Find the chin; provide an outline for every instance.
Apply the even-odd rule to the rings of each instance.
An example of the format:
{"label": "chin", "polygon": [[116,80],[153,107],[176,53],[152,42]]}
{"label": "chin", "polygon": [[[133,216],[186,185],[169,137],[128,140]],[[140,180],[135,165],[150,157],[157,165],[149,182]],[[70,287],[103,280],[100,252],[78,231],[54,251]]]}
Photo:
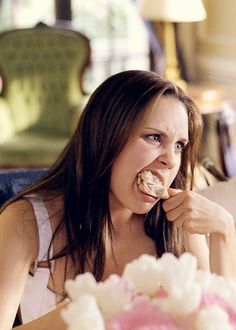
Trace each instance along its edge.
{"label": "chin", "polygon": [[139,205],[139,207],[136,207],[133,211],[135,214],[144,215],[148,213],[154,206],[156,203],[152,205],[148,204],[150,205]]}

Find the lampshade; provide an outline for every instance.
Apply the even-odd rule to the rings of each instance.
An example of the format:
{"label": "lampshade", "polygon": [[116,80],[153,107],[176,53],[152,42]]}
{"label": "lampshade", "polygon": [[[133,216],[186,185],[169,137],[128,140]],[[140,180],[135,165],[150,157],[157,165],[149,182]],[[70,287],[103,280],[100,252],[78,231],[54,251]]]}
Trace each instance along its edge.
{"label": "lampshade", "polygon": [[205,9],[201,0],[139,0],[138,5],[138,9],[140,14],[145,18],[151,21],[159,21],[180,22],[191,22],[200,21],[206,18],[206,13]]}

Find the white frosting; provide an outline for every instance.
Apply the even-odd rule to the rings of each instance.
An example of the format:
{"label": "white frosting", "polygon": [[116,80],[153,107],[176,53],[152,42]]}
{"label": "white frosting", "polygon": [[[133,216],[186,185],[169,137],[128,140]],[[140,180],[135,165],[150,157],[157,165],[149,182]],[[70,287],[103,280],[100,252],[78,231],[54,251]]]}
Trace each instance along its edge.
{"label": "white frosting", "polygon": [[139,173],[137,179],[137,183],[139,190],[151,196],[163,199],[168,199],[169,195],[166,188],[163,185],[159,178],[152,174],[152,172],[148,170],[146,170]]}

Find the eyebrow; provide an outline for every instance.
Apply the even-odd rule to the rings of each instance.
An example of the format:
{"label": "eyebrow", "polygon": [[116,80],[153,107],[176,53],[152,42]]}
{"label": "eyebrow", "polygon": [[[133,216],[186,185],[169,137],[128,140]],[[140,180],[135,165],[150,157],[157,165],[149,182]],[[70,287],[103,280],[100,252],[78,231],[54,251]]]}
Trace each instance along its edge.
{"label": "eyebrow", "polygon": [[[165,138],[170,138],[171,136],[170,134],[166,133],[166,132],[159,129],[158,129],[151,127],[144,127],[144,129],[150,129],[156,132],[161,135]],[[183,137],[178,140],[180,140],[187,143],[189,142],[189,139],[184,137]]]}

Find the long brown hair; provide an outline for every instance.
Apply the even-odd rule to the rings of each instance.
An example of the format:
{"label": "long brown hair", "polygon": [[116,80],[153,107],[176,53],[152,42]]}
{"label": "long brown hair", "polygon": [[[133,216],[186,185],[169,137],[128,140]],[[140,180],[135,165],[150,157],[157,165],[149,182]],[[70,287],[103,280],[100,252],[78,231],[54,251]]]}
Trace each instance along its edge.
{"label": "long brown hair", "polygon": [[[27,190],[27,193],[32,193],[45,190],[50,193],[58,192],[63,198],[64,206],[64,214],[52,238],[52,242],[62,229],[66,227],[66,246],[55,258],[65,255],[72,258],[75,274],[84,272],[89,262],[92,271],[98,281],[103,277],[105,260],[104,229],[107,225],[112,236],[112,223],[109,208],[109,194],[112,165],[127,142],[150,110],[151,104],[159,97],[167,95],[173,96],[183,104],[188,114],[189,134],[189,145],[183,152],[181,166],[171,187],[182,189],[186,189],[192,176],[202,129],[202,122],[200,114],[191,98],[178,87],[169,81],[152,72],[137,70],[130,70],[113,75],[102,83],[91,96],[82,114],[74,134],[57,161],[47,172],[38,184]],[[159,256],[166,251],[170,251],[178,255],[183,251],[183,241],[180,235],[172,228],[172,224],[167,221],[160,201],[145,216],[145,231],[156,243],[157,252]],[[24,191],[14,199],[22,197],[26,192]]]}

